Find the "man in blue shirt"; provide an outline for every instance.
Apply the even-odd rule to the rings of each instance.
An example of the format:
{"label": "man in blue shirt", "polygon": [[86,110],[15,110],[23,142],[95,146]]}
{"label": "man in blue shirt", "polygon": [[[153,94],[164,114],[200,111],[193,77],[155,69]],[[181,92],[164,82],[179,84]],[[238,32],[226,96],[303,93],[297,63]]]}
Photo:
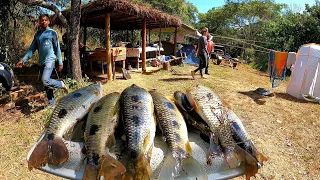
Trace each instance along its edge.
{"label": "man in blue shirt", "polygon": [[63,69],[63,65],[60,48],[59,41],[56,31],[55,31],[49,27],[50,22],[48,14],[43,14],[45,15],[40,15],[39,20],[40,29],[36,33],[32,42],[29,49],[23,59],[18,62],[16,66],[20,68],[28,61],[36,50],[38,50],[39,56],[39,65],[41,66],[40,71],[42,75],[41,79],[43,84],[44,84],[48,99],[50,104],[53,105],[55,104],[53,89],[58,88],[64,89],[67,93],[68,90],[66,86],[63,81],[58,81],[50,78],[50,77],[55,66],[56,59],[58,59],[59,64],[58,71],[60,71]]}

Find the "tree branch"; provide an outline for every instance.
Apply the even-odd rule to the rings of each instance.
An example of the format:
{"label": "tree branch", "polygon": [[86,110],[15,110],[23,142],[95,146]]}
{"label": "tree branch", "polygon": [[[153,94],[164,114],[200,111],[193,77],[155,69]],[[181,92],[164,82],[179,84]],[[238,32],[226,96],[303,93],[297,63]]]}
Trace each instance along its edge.
{"label": "tree branch", "polygon": [[43,0],[20,0],[18,1],[26,5],[31,6],[40,6],[44,8],[46,8],[54,12],[58,17],[61,21],[64,27],[68,27],[68,22],[64,16],[63,16],[61,12],[54,4],[50,4],[46,2]]}

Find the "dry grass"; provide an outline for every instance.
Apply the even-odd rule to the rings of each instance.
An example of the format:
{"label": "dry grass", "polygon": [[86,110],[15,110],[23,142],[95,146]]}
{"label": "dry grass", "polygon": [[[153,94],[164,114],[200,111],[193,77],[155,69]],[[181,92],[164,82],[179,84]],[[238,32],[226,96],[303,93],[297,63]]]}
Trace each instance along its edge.
{"label": "dry grass", "polygon": [[[257,175],[257,179],[320,179],[320,162],[318,158],[320,154],[320,134],[320,110],[319,105],[298,100],[286,94],[285,91],[287,86],[286,82],[282,83],[280,87],[272,89],[276,95],[275,97],[261,98],[250,91],[254,90],[259,87],[270,89],[271,85],[268,77],[264,74],[254,70],[246,65],[240,65],[236,71],[230,68],[210,65],[211,76],[206,80],[192,80],[188,73],[195,68],[190,66],[173,68],[183,75],[173,75],[166,71],[161,71],[157,73],[149,75],[142,75],[139,73],[131,73],[132,79],[128,80],[118,80],[104,84],[104,94],[116,91],[120,92],[127,87],[134,83],[149,90],[155,88],[159,89],[166,95],[171,95],[175,90],[180,90],[184,91],[187,87],[199,84],[205,85],[212,88],[223,100],[230,104],[235,113],[239,116],[257,147],[260,151],[267,155],[269,159]],[[28,171],[27,167],[26,156],[29,149],[42,132],[41,127],[43,127],[42,119],[48,110],[46,109],[28,117],[24,117],[17,111],[14,115],[6,114],[9,116],[18,118],[2,121],[0,121],[0,165],[1,169],[0,174],[0,179],[60,179],[54,176],[44,173],[38,170]]]}

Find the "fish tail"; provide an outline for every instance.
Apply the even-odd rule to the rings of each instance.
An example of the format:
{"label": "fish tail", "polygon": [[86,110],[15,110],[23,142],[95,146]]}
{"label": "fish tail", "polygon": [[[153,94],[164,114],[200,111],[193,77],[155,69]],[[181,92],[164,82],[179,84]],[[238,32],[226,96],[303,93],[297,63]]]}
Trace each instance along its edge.
{"label": "fish tail", "polygon": [[61,138],[56,138],[52,140],[51,148],[52,156],[52,164],[57,166],[63,163],[68,160],[69,156],[69,153],[67,148],[65,144]]}
{"label": "fish tail", "polygon": [[34,168],[40,168],[40,167],[45,165],[48,163],[50,150],[49,145],[49,141],[44,139],[40,141],[40,142],[35,148],[29,158],[28,163],[28,169],[31,170]]}
{"label": "fish tail", "polygon": [[137,161],[130,163],[129,166],[130,167],[123,177],[123,180],[149,180],[151,179],[152,171],[147,157],[146,157],[142,154],[140,154],[137,159]]}
{"label": "fish tail", "polygon": [[265,155],[257,151],[256,152],[256,157],[258,161],[260,167],[263,166],[264,161],[267,161],[268,159]]}
{"label": "fish tail", "polygon": [[105,180],[106,179],[113,179],[117,176],[125,173],[126,171],[126,169],[124,165],[116,159],[109,155],[103,155],[99,160],[99,161],[101,164],[99,170],[99,177],[103,176]]}
{"label": "fish tail", "polygon": [[207,161],[207,165],[211,166],[214,161],[214,159],[218,157],[222,157],[223,155],[223,153],[220,146],[218,144],[218,138],[213,134],[215,133],[211,133],[210,136],[210,144],[208,154]]}

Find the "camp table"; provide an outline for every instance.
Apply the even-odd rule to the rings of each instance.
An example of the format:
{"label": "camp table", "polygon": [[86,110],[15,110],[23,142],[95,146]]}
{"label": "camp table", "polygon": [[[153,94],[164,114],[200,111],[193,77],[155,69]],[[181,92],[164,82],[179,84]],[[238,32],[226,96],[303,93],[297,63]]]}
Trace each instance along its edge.
{"label": "camp table", "polygon": [[[65,141],[70,154],[69,160],[59,166],[54,166],[50,164],[40,168],[39,170],[61,177],[65,178],[74,179],[82,179],[85,167],[86,162],[82,153],[82,149],[84,146],[84,142],[79,138],[83,132],[80,127],[83,125],[78,125],[73,136],[72,141]],[[215,179],[228,179],[243,175],[244,171],[243,167],[239,167],[235,169],[229,169],[225,163],[222,158],[214,161],[211,166],[206,166],[206,154],[209,144],[200,138],[198,131],[188,126],[188,132],[190,144],[193,150],[193,154],[192,155],[199,163],[203,165],[208,175],[208,179],[212,180]],[[153,171],[152,179],[156,179],[158,175],[160,170],[166,154],[168,153],[168,149],[166,145],[161,136],[161,134],[157,133],[156,136],[152,155],[150,164]],[[35,147],[41,140],[45,136],[45,131],[30,150],[27,156],[27,161]],[[118,147],[118,144],[121,144],[121,138],[117,144],[111,152],[119,152],[120,147]],[[186,179],[180,172],[181,178],[179,179]],[[116,153],[110,155],[116,157]]]}

